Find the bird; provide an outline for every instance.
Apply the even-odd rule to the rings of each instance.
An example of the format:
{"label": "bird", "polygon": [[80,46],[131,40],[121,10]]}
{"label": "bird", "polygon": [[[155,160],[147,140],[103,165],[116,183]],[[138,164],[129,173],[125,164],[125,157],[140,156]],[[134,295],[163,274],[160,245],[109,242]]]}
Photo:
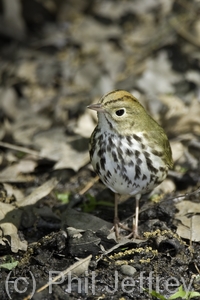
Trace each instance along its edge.
{"label": "bird", "polygon": [[135,208],[135,220],[133,217],[133,223],[132,234],[134,238],[139,238],[138,230],[139,210],[139,201],[142,195],[150,192],[166,178],[169,169],[173,167],[172,153],[169,141],[164,130],[147,112],[140,102],[131,94],[124,90],[115,90],[108,93],[101,98],[97,104],[92,104],[86,107],[97,112],[98,122],[90,138],[89,147],[90,161],[96,173],[104,184],[115,193],[115,202],[114,225],[116,238],[119,239],[119,230],[118,205],[120,202],[121,195],[127,195],[134,196],[136,201]]}

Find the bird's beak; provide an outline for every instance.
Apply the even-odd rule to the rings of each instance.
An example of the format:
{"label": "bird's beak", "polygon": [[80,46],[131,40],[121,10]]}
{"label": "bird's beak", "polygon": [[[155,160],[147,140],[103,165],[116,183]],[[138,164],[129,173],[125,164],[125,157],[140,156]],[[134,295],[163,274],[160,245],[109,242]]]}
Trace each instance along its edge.
{"label": "bird's beak", "polygon": [[105,110],[100,103],[96,103],[98,104],[92,104],[86,107],[88,108],[94,110],[98,112],[105,112]]}

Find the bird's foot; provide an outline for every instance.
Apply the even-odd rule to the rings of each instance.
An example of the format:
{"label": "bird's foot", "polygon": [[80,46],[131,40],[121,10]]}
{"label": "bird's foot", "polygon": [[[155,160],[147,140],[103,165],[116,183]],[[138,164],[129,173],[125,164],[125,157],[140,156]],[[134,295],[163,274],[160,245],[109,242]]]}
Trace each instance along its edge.
{"label": "bird's foot", "polygon": [[[131,232],[129,235],[128,234],[128,238],[130,234],[131,237],[132,234],[132,230],[128,227],[120,222],[119,221],[119,220],[120,219],[116,218],[114,220],[114,225],[112,229],[113,230],[115,231],[116,240],[118,240],[116,241],[120,240],[120,232],[119,228],[120,228],[127,231]],[[125,237],[127,237],[126,235]]]}
{"label": "bird's foot", "polygon": [[134,238],[132,239],[138,239],[140,240],[145,239],[141,237],[138,232],[138,226],[137,229],[134,225],[132,229],[131,229],[125,225],[121,223],[117,224],[119,225],[119,227],[125,230],[130,232],[129,234],[124,237],[128,239]]}
{"label": "bird's foot", "polygon": [[130,238],[137,239],[142,239],[138,233],[133,230],[129,229],[130,232],[131,230],[130,234],[129,234],[125,236],[127,239],[132,239]]}
{"label": "bird's foot", "polygon": [[116,216],[114,219],[114,224],[113,228],[115,232],[115,236],[117,241],[120,239],[119,228],[119,223],[120,225],[119,220]]}
{"label": "bird's foot", "polygon": [[144,238],[145,237],[141,237],[138,232],[138,226],[133,225],[132,233],[131,233],[133,238],[136,239],[138,239],[143,240]]}
{"label": "bird's foot", "polygon": [[133,238],[136,239],[141,239],[139,240],[144,239],[139,235],[138,231],[138,227],[134,225],[132,229],[120,222],[118,218],[115,218],[114,221],[114,225],[112,229],[110,229],[115,231],[116,240],[119,241],[121,237],[120,234],[120,228],[129,232],[131,232],[127,235],[122,237],[129,239]]}

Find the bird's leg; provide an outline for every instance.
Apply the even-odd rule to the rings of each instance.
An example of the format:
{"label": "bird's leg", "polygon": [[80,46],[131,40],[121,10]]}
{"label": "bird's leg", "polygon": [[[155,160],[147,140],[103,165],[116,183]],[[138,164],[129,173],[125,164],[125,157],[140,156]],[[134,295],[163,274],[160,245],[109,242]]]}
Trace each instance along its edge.
{"label": "bird's leg", "polygon": [[139,238],[138,231],[138,227],[139,211],[139,201],[141,197],[141,196],[139,193],[138,196],[137,194],[135,198],[136,200],[135,215],[135,222],[133,218],[133,237],[135,238]]}
{"label": "bird's leg", "polygon": [[[122,229],[128,230],[128,228],[124,226],[119,222],[118,213],[118,205],[120,201],[120,195],[116,193],[115,194],[115,206],[114,221],[114,225],[116,240],[119,240],[120,236],[119,231],[119,227],[124,228]],[[135,196],[136,201],[135,214],[135,221],[133,217],[133,228],[132,233],[127,237],[131,237],[133,235],[134,238],[139,238],[138,229],[139,211],[139,201],[141,197],[141,195],[139,194]]]}
{"label": "bird's leg", "polygon": [[[121,223],[120,222],[118,216],[118,204],[120,203],[120,199],[121,195],[119,194],[115,194],[115,205],[114,222],[114,228],[115,232],[116,240],[119,240],[120,239],[119,228],[119,227],[127,231],[131,231],[131,229]],[[132,231],[131,234],[132,235],[133,235]]]}
{"label": "bird's leg", "polygon": [[118,210],[118,204],[120,199],[120,195],[116,193],[115,194],[115,204],[114,219],[114,224],[115,234],[117,241],[119,238],[119,225]]}

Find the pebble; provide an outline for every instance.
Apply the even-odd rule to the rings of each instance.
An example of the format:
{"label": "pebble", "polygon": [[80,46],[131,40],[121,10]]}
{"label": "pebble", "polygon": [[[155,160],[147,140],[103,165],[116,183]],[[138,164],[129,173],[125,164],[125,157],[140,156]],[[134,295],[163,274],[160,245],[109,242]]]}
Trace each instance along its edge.
{"label": "pebble", "polygon": [[120,269],[120,270],[124,275],[131,276],[136,272],[138,271],[133,267],[129,265],[122,265]]}

